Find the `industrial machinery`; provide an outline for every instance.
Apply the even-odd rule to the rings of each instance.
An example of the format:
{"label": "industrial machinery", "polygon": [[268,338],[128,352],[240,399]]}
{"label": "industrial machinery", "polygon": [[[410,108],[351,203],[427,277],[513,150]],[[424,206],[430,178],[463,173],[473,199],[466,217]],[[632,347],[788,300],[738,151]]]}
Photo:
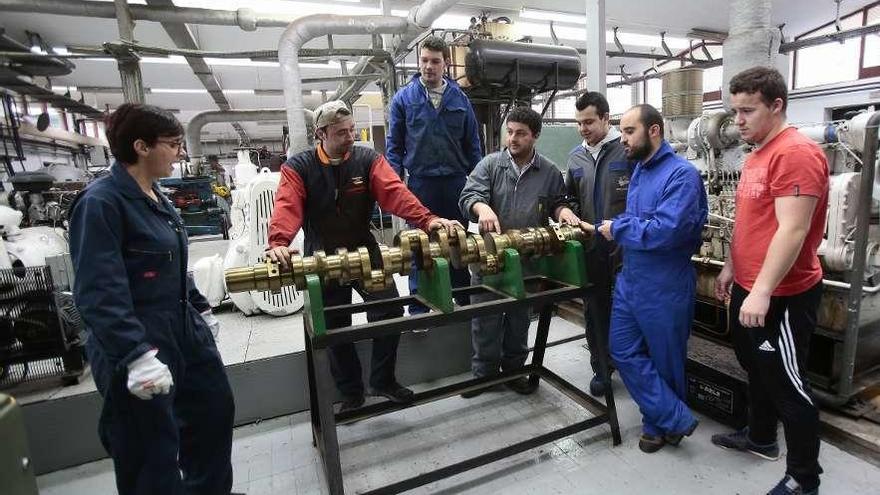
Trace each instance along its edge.
{"label": "industrial machinery", "polygon": [[165,178],[158,181],[181,216],[187,229],[187,234],[191,236],[200,235],[222,235],[224,239],[228,239],[228,221],[226,213],[219,203],[220,199],[215,195],[212,183],[213,179],[207,176],[195,176],[179,178]]}
{"label": "industrial machinery", "polygon": [[[379,245],[375,248],[338,249],[332,256],[318,250],[311,256],[293,256],[292,270],[282,271],[277,264],[269,262],[225,271],[229,291],[255,290],[276,290],[294,285],[305,290],[306,296],[304,323],[313,442],[323,466],[329,494],[345,494],[336,426],[455,396],[464,392],[487,389],[525,376],[534,387],[541,381],[565,395],[591,414],[579,421],[455,463],[377,488],[370,493],[400,493],[540,446],[603,424],[609,424],[613,445],[619,445],[621,438],[612,389],[607,387],[604,404],[547,368],[543,363],[552,312],[557,303],[584,296],[587,285],[581,229],[564,226],[512,230],[502,234],[472,235],[459,228],[450,236],[444,229],[427,234],[420,230],[407,230],[398,234],[392,247]],[[334,414],[333,407],[336,391],[330,372],[328,349],[332,346],[403,333],[420,328],[437,328],[523,307],[533,308],[540,315],[531,362],[521,368],[418,392],[409,404],[381,402]],[[342,283],[358,279],[368,290],[386,287],[395,273],[407,274],[413,260],[418,271],[419,294],[325,308],[320,284],[335,281]],[[334,317],[346,317],[375,308],[401,308],[418,301],[434,310],[423,314],[377,321],[341,328],[327,328],[326,321]],[[449,265],[459,267],[468,266],[483,275],[483,284],[452,289],[450,281]],[[479,296],[480,302],[459,306],[453,304],[453,294]],[[523,277],[526,258],[537,275]],[[607,373],[607,357],[599,357],[601,368]]]}
{"label": "industrial machinery", "polygon": [[[510,109],[517,105],[528,106],[536,95],[550,92],[549,103],[559,90],[572,89],[581,77],[581,58],[577,50],[572,47],[531,43],[529,39],[517,35],[517,25],[504,18],[490,20],[484,17],[473,24],[470,30],[434,30],[431,34],[447,37],[451,52],[450,76],[457,81],[472,103],[480,127],[485,155],[502,148],[502,126]],[[545,114],[548,104],[541,113]]]}
{"label": "industrial machinery", "polygon": [[[280,181],[280,173],[263,168],[259,173],[251,161],[246,150],[240,150],[238,154],[239,163],[235,165],[237,188],[232,191],[231,225],[230,234],[231,240],[222,265],[227,268],[257,263],[262,257],[268,242],[268,226],[274,206],[274,196]],[[228,289],[229,296],[238,309],[246,315],[262,312],[275,316],[285,316],[303,308],[302,292],[293,286],[285,287],[279,291],[253,290],[241,293]],[[304,235],[301,231],[294,239],[291,246],[301,251],[303,250]],[[223,277],[218,270],[217,276]]]}
{"label": "industrial machinery", "polygon": [[[818,328],[812,340],[807,372],[815,394],[825,404],[858,413],[860,403],[851,399],[880,382],[880,243],[877,200],[880,196],[880,186],[876,180],[879,113],[861,113],[847,120],[796,126],[799,131],[819,144],[826,153],[831,174],[826,234],[818,252],[824,269],[824,291],[818,314]],[[741,422],[745,412],[744,377],[731,348],[729,321],[733,316],[714,297],[715,278],[729,255],[735,217],[735,195],[745,157],[752,149],[741,141],[731,115],[723,110],[702,111],[701,69],[685,69],[664,75],[663,108],[668,140],[679,153],[684,155],[700,169],[707,186],[709,215],[700,252],[693,258],[698,272],[695,338],[691,340],[691,398],[733,423]]]}
{"label": "industrial machinery", "polygon": [[56,377],[61,377],[64,383],[76,383],[84,368],[81,349],[84,326],[74,305],[71,292],[72,272],[65,231],[60,227],[40,226],[20,229],[23,213],[5,206],[0,206],[0,318],[0,387],[13,386],[25,381]]}

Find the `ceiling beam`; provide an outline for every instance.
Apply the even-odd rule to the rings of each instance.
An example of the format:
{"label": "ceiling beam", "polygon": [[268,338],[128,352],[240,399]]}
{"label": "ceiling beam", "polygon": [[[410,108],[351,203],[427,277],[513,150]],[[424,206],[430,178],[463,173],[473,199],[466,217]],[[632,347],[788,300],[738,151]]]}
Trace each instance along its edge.
{"label": "ceiling beam", "polygon": [[[220,83],[210,67],[205,61],[203,57],[197,56],[186,56],[185,59],[193,71],[220,110],[231,110],[231,105],[223,93]],[[163,28],[177,47],[189,50],[200,50],[199,46],[187,24],[161,22]],[[244,144],[249,142],[249,137],[242,126],[237,122],[231,122],[232,127],[237,131]],[[147,0],[147,5],[159,7],[174,7],[173,0]]]}

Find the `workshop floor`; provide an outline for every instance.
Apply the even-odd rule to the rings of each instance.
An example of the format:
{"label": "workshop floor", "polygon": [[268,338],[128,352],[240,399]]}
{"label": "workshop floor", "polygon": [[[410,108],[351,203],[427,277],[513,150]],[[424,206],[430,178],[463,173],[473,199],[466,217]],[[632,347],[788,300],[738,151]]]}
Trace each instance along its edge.
{"label": "workshop floor", "polygon": [[[640,428],[639,411],[616,376],[614,384],[624,444],[612,448],[609,428],[603,426],[421,488],[412,493],[547,494],[762,494],[779,480],[785,468],[784,460],[769,462],[747,455],[722,450],[710,444],[710,436],[726,429],[718,423],[702,416],[698,430],[678,448],[668,447],[650,456],[636,448]],[[586,414],[565,397],[545,385],[533,396],[523,397],[508,391],[488,393],[473,399],[451,398],[338,428],[346,493],[362,492],[576,422]],[[233,452],[235,490],[254,495],[327,493],[316,450],[312,446],[307,413],[301,413],[235,429]],[[822,494],[875,494],[880,483],[879,468],[823,442],[820,460],[824,469]],[[104,460],[40,476],[38,481],[42,495],[114,494],[112,462]],[[549,349],[546,358],[547,366],[580,387],[588,387],[588,353],[579,340]],[[553,318],[551,338],[570,334],[578,329],[565,320]],[[465,374],[442,382],[468,378]]]}

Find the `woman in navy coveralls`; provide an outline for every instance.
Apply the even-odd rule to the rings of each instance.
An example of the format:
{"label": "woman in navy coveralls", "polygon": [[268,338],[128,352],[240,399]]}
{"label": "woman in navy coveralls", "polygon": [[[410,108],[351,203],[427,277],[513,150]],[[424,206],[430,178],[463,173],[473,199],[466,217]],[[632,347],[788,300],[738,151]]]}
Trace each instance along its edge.
{"label": "woman in navy coveralls", "polygon": [[86,347],[96,385],[105,402],[98,427],[102,443],[113,459],[118,490],[121,495],[136,494],[229,494],[232,485],[231,448],[234,409],[233,396],[211,330],[205,320],[211,320],[210,307],[187,274],[187,237],[181,218],[154,181],[171,174],[173,163],[181,158],[183,128],[171,113],[150,105],[123,104],[109,117],[106,134],[116,161],[109,174],[89,184],[72,205],[70,224],[70,249],[75,271],[74,298],[90,333]]}

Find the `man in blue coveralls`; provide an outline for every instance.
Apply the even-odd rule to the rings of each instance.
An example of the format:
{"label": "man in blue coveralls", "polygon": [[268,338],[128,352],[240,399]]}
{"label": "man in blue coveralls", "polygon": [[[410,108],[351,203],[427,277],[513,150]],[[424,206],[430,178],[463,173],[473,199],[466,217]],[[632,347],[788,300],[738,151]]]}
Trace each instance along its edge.
{"label": "man in blue coveralls", "polygon": [[676,445],[693,432],[698,423],[684,402],[686,395],[685,369],[688,339],[694,310],[696,275],[690,259],[701,242],[701,232],[707,217],[707,198],[699,171],[688,161],[676,155],[664,138],[662,115],[651,105],[637,105],[622,116],[620,127],[627,158],[637,161],[628,191],[626,211],[612,220],[603,222],[597,229],[606,239],[614,241],[623,248],[623,267],[615,285],[609,342],[609,351],[620,375],[643,416],[643,432],[638,445],[646,453],[656,452],[666,444]]}
{"label": "man in blue coveralls", "polygon": [[[477,121],[470,102],[459,86],[445,75],[449,60],[449,48],[441,38],[430,36],[422,42],[419,54],[419,73],[393,97],[389,112],[389,129],[386,141],[386,159],[402,178],[404,169],[409,174],[408,187],[425,207],[441,217],[467,224],[457,204],[468,175],[482,158]],[[467,286],[471,280],[467,269],[451,270],[453,287]],[[415,270],[409,277],[410,293],[416,293],[417,279]],[[418,303],[409,307],[410,314],[424,313],[428,310]],[[467,304],[467,296],[463,296],[458,304]]]}

